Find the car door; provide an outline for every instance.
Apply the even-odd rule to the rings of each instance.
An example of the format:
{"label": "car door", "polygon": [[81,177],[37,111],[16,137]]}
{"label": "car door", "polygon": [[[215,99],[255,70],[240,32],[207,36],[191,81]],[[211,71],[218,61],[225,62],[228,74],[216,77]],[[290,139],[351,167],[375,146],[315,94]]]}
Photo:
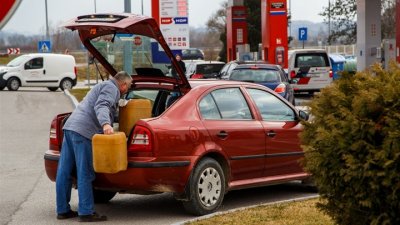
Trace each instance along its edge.
{"label": "car door", "polygon": [[45,75],[43,65],[43,57],[34,57],[28,61],[24,64],[24,68],[21,73],[22,75],[23,81],[24,79],[28,86],[38,86],[45,85],[47,81]]}
{"label": "car door", "polygon": [[248,105],[239,87],[233,87],[229,88],[223,88],[214,90],[203,97],[200,101],[199,108],[203,123],[207,129],[217,150],[221,150],[228,157],[231,170],[231,181],[257,178],[262,176],[264,167],[265,141],[264,129],[260,122],[254,119],[254,117],[251,113]]}
{"label": "car door", "polygon": [[280,98],[269,92],[268,91],[254,88],[247,88],[247,90],[257,107],[261,117],[266,141],[266,149],[265,176],[276,176],[292,174],[304,172],[301,167],[299,161],[304,155],[304,154],[300,146],[299,134],[302,128],[302,126],[297,118],[295,110],[288,105]]}

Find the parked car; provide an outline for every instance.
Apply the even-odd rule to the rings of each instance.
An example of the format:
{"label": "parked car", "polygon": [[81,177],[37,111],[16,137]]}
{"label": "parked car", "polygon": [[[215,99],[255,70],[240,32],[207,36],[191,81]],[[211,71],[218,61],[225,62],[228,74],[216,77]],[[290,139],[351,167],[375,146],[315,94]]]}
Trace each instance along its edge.
{"label": "parked car", "polygon": [[185,60],[204,60],[204,55],[203,51],[197,48],[190,48],[182,50],[182,59]]}
{"label": "parked car", "polygon": [[292,84],[295,92],[308,92],[312,94],[317,91],[318,91],[332,83],[333,79],[333,73],[328,55],[325,49],[297,49],[289,51],[288,71],[290,78]]}
{"label": "parked car", "polygon": [[4,67],[0,67],[0,90],[2,90],[6,87],[11,91],[17,91],[21,86],[28,87],[46,87],[51,91],[55,91],[59,88],[63,89],[70,89],[77,84],[76,66],[74,57],[70,55],[43,53],[37,53],[33,54],[28,54],[22,55],[12,60]]}
{"label": "parked car", "polygon": [[268,62],[262,61],[246,61],[234,60],[225,64],[225,65],[220,71],[218,76],[222,79],[228,79],[228,78],[233,70],[234,69],[239,65],[246,64],[265,64]]}
{"label": "parked car", "polygon": [[[96,173],[94,184],[94,197],[96,202],[106,202],[112,199],[117,192],[149,194],[168,192],[174,193],[175,198],[181,201],[188,212],[197,215],[202,215],[214,212],[220,207],[226,192],[231,190],[282,183],[294,180],[306,180],[310,175],[302,170],[299,160],[305,156],[301,148],[298,134],[302,129],[301,120],[307,120],[308,116],[305,112],[298,110],[285,99],[265,86],[246,82],[216,80],[212,82],[200,79],[188,80],[184,74],[178,71],[178,78],[165,75],[157,65],[151,63],[146,67],[135,67],[135,73],[132,77],[132,86],[125,98],[131,101],[147,101],[151,108],[146,117],[138,120],[126,133],[127,139],[128,169],[114,174]],[[163,48],[167,58],[172,60],[171,64],[176,68],[178,64],[163,37],[154,18],[139,15],[125,14],[106,15],[102,14],[92,14],[85,16],[81,16],[69,22],[65,27],[78,31],[82,42],[111,75],[116,75],[116,70],[93,45],[93,39],[105,35],[128,33],[133,34],[156,41]],[[50,180],[55,181],[63,134],[62,127],[70,113],[65,113],[56,116],[51,123],[49,147],[44,156],[45,170]],[[142,109],[138,107],[131,116],[139,115]],[[114,43],[108,43],[116,47],[121,44],[116,37]]]}
{"label": "parked car", "polygon": [[[220,78],[222,79],[251,82],[260,84],[265,86],[273,90],[279,94],[294,105],[295,105],[295,101],[294,92],[292,85],[290,84],[287,76],[283,69],[278,65],[264,63],[258,62],[258,64],[250,64],[246,63],[238,64],[231,65],[232,70],[228,70],[231,71]],[[236,66],[232,69],[233,65]]]}
{"label": "parked car", "polygon": [[193,61],[185,61],[186,67],[186,78],[201,79],[218,78],[218,74],[219,72],[225,64],[224,62],[216,61],[210,61],[197,60]]}

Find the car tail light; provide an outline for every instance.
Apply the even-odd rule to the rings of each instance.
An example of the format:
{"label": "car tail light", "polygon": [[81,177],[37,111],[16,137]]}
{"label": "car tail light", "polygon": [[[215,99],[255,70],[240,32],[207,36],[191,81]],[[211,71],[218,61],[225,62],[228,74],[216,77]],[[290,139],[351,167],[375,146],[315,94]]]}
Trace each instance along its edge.
{"label": "car tail light", "polygon": [[77,67],[75,66],[74,68],[74,72],[77,77]]}
{"label": "car tail light", "polygon": [[200,79],[204,78],[203,74],[193,74],[191,78],[194,79]]}
{"label": "car tail light", "polygon": [[141,126],[135,126],[134,130],[131,135],[130,142],[128,148],[128,152],[130,153],[145,152],[152,152],[152,136],[150,131],[148,128]]}
{"label": "car tail light", "polygon": [[283,84],[279,84],[275,89],[274,91],[277,93],[284,93],[286,90],[286,86]]}
{"label": "car tail light", "polygon": [[296,76],[296,73],[293,69],[290,73],[290,77],[293,78]]}
{"label": "car tail light", "polygon": [[329,72],[329,77],[332,78],[333,78],[333,71],[331,69]]}
{"label": "car tail light", "polygon": [[49,141],[49,149],[51,150],[60,151],[59,146],[59,141],[57,133],[57,117],[56,117],[52,120],[50,128]]}

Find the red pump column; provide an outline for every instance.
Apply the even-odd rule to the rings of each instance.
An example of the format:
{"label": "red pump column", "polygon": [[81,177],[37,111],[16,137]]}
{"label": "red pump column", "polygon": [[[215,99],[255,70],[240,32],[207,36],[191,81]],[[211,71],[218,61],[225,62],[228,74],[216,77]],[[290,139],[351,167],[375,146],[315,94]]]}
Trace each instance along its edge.
{"label": "red pump column", "polygon": [[227,8],[227,58],[228,62],[237,59],[238,47],[247,44],[247,35],[248,35],[246,19],[246,14],[247,14],[245,6],[232,6]]}
{"label": "red pump column", "polygon": [[281,65],[284,69],[288,67],[288,34],[287,29],[288,25],[287,16],[287,0],[261,0],[262,34],[262,59],[269,62],[269,63]]}

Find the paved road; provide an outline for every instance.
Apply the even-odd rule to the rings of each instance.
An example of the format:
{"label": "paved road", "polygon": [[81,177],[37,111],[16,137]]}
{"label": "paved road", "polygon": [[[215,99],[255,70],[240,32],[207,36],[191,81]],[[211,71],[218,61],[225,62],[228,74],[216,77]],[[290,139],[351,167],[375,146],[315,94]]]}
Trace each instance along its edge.
{"label": "paved road", "polygon": [[44,150],[48,148],[48,140],[50,123],[52,118],[58,113],[69,111],[72,109],[71,101],[61,92],[50,93],[46,88],[21,88],[19,92],[0,91],[0,196],[0,224],[6,224],[11,220],[13,215],[21,209],[23,203],[27,201],[34,190],[44,175],[43,156]]}
{"label": "paved road", "polygon": [[[55,220],[55,184],[48,179],[43,169],[43,153],[48,147],[48,137],[50,122],[55,114],[72,110],[72,105],[69,99],[61,92],[50,92],[43,88],[22,88],[17,92],[0,91],[0,210],[0,224],[16,225],[27,224],[49,225],[58,224],[78,224],[78,220],[59,221]],[[184,212],[182,205],[173,198],[171,194],[163,194],[147,196],[118,194],[109,204],[97,205],[96,209],[101,213],[107,214],[110,221],[101,224],[166,225],[195,218]],[[258,204],[284,200],[292,198],[312,196],[316,194],[296,183],[283,185],[237,191],[233,191],[227,194],[221,211]],[[74,189],[71,204],[75,210],[77,206],[77,193]]]}

